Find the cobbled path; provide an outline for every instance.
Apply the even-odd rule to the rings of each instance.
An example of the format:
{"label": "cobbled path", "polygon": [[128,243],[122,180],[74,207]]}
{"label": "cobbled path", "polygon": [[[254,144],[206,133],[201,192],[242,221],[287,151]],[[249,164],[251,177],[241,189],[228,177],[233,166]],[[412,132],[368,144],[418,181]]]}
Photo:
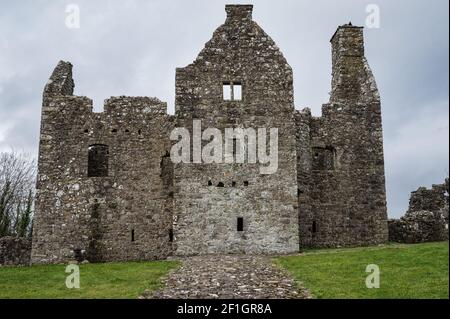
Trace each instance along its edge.
{"label": "cobbled path", "polygon": [[307,290],[299,289],[286,272],[272,265],[269,257],[254,256],[216,255],[199,256],[180,259],[182,266],[178,269],[171,272],[164,280],[164,288],[154,293],[145,292],[140,298],[175,299],[300,299],[311,298]]}

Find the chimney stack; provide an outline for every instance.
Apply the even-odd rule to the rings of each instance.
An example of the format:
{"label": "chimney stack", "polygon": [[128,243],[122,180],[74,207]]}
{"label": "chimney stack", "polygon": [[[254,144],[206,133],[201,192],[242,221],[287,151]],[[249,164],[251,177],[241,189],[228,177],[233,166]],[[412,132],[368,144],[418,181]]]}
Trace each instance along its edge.
{"label": "chimney stack", "polygon": [[332,45],[333,62],[337,61],[341,57],[345,56],[362,57],[364,56],[364,46],[363,27],[354,26],[350,23],[339,27],[335,33],[330,41]]}
{"label": "chimney stack", "polygon": [[252,17],[253,5],[226,5],[225,9],[227,13],[227,19],[247,19],[252,20]]}
{"label": "chimney stack", "polygon": [[350,23],[339,27],[333,36],[330,41],[332,46],[332,94],[330,100],[331,102],[352,103],[359,101],[363,98],[365,90],[364,88],[366,79],[370,75],[366,73],[367,64],[364,55],[364,46],[363,27],[354,26]]}

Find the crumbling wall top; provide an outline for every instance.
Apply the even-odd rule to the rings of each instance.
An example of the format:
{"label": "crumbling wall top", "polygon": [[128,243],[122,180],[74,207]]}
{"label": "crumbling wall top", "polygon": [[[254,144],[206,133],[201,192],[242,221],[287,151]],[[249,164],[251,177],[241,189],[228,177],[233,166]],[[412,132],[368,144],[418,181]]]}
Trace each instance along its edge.
{"label": "crumbling wall top", "polygon": [[294,114],[297,119],[303,118],[306,119],[312,119],[312,116],[311,109],[307,107],[304,108],[300,110],[295,110],[295,114]]}
{"label": "crumbling wall top", "polygon": [[106,100],[104,106],[104,112],[109,114],[110,113],[140,113],[163,114],[167,114],[167,103],[161,101],[157,98],[153,97],[133,97],[121,96],[119,97],[112,97]]}
{"label": "crumbling wall top", "polygon": [[433,212],[442,211],[447,211],[448,215],[448,186],[447,182],[442,184],[437,184],[433,185],[431,189],[424,187],[420,187],[415,191],[411,193],[411,194],[407,215],[417,211],[429,211]]}
{"label": "crumbling wall top", "polygon": [[69,62],[59,61],[44,89],[44,96],[59,95],[73,95],[75,85],[72,76],[72,64]]}
{"label": "crumbling wall top", "polygon": [[[74,95],[74,83],[72,75],[72,70],[73,66],[70,62],[60,61],[55,68],[44,90],[44,98],[52,98],[48,105],[44,105],[43,110],[58,110],[58,106],[66,108],[70,105],[76,106],[79,113],[93,112],[92,100],[86,97]],[[154,114],[167,114],[167,103],[161,101],[157,98],[151,97],[133,97],[122,96],[118,97],[111,97],[104,102],[104,111],[100,113],[108,114],[117,113],[125,114],[126,113],[134,114],[141,113],[145,114],[149,113]]]}

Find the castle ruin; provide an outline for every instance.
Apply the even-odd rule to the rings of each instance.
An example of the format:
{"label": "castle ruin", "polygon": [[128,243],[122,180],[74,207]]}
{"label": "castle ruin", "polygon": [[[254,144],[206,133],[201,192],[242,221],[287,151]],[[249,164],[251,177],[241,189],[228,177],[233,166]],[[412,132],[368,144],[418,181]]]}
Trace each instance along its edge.
{"label": "castle ruin", "polygon": [[[39,150],[37,195],[31,258],[32,263],[61,263],[73,260],[96,262],[163,259],[171,255],[188,255],[218,253],[275,254],[294,253],[305,247],[329,247],[371,245],[387,242],[388,236],[380,95],[364,53],[363,28],[350,25],[340,26],[332,38],[332,88],[329,102],[323,105],[321,118],[312,116],[309,109],[295,110],[294,103],[292,69],[272,39],[252,20],[252,5],[226,5],[226,22],[219,27],[193,63],[176,71],[175,115],[167,115],[167,105],[156,98],[140,97],[113,97],[105,101],[103,113],[93,113],[91,99],[73,95],[72,64],[60,61],[44,89]],[[278,127],[278,168],[275,174],[261,175],[257,164],[226,164],[172,163],[170,156],[171,145],[170,134],[175,127],[183,127],[193,130],[193,120],[201,120],[203,126],[220,129]]]}

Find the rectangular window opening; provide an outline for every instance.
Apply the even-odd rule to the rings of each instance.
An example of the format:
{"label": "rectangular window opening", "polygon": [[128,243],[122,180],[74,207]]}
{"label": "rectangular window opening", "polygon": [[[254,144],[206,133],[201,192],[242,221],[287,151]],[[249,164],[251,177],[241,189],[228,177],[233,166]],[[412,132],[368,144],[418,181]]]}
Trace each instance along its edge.
{"label": "rectangular window opening", "polygon": [[237,231],[240,232],[244,231],[244,221],[242,217],[238,217],[237,220]]}
{"label": "rectangular window opening", "polygon": [[226,101],[242,101],[243,97],[243,90],[241,82],[223,82],[223,100]]}
{"label": "rectangular window opening", "polygon": [[232,147],[233,145],[233,158],[235,158],[237,154],[238,144],[238,142],[236,138],[233,138],[233,139],[232,143],[233,141]]}
{"label": "rectangular window opening", "polygon": [[242,85],[239,83],[234,83],[233,86],[233,100],[237,101],[241,101],[242,99]]}
{"label": "rectangular window opening", "polygon": [[223,85],[223,100],[227,101],[231,101],[232,99],[232,88],[231,83],[228,82],[224,82]]}
{"label": "rectangular window opening", "polygon": [[107,177],[108,175],[109,149],[108,145],[95,144],[88,147],[88,177]]}
{"label": "rectangular window opening", "polygon": [[316,233],[317,231],[317,225],[316,221],[313,221],[312,228],[312,233]]}
{"label": "rectangular window opening", "polygon": [[133,228],[131,231],[131,241],[134,242],[135,240],[135,231]]}

